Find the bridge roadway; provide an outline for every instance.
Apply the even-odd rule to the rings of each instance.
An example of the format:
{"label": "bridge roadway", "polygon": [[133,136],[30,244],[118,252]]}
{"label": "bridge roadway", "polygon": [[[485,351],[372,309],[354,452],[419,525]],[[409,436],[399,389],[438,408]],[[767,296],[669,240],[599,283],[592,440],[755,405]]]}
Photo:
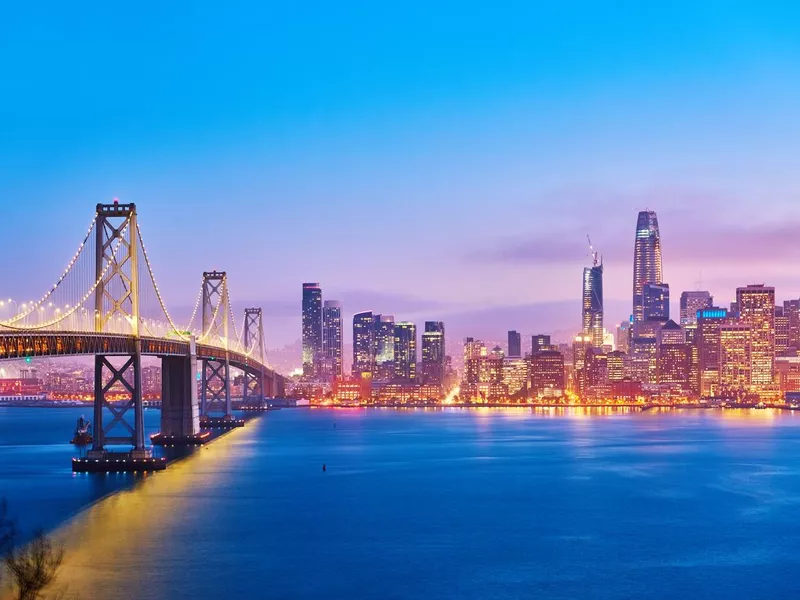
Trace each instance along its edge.
{"label": "bridge roadway", "polygon": [[[132,335],[101,333],[67,332],[48,332],[35,333],[27,332],[0,332],[0,360],[34,357],[91,355],[110,355],[131,356],[135,351],[137,338]],[[190,342],[185,340],[148,337],[143,336],[139,338],[141,354],[160,357],[171,356],[188,357],[190,352]],[[228,350],[227,355],[231,366],[252,373],[259,373],[263,371],[271,389],[276,390],[279,377],[275,372],[259,362],[239,352]],[[196,343],[197,359],[225,360],[226,350],[219,347]]]}

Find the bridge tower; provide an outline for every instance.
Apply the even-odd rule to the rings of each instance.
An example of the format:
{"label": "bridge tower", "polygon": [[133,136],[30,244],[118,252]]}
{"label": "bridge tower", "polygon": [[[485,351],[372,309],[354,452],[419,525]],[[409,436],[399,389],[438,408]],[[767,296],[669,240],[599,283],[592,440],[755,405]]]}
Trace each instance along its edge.
{"label": "bridge tower", "polygon": [[230,384],[229,335],[229,302],[226,272],[211,271],[203,273],[202,304],[203,343],[222,346],[221,355],[215,358],[206,358],[202,360],[201,390],[201,401],[200,414],[202,419],[206,421],[212,416],[219,417],[220,411],[224,420],[232,420]]}
{"label": "bridge tower", "polygon": [[[150,457],[145,445],[143,414],[141,369],[141,343],[139,337],[139,239],[136,208],[135,204],[115,204],[98,204],[96,226],[96,259],[95,264],[97,285],[95,289],[95,332],[123,334],[131,337],[127,352],[113,354],[123,359],[122,366],[116,367],[106,354],[95,355],[94,408],[94,440],[90,458],[103,458],[106,453],[106,445],[132,445],[131,458]],[[131,396],[122,404],[109,402],[111,388],[122,389]],[[104,423],[105,409],[112,414],[110,422]],[[129,421],[130,411],[134,419]]]}
{"label": "bridge tower", "polygon": [[[265,361],[263,330],[263,312],[261,308],[246,308],[243,338],[243,345],[246,351],[251,351],[251,356],[262,366]],[[265,385],[265,375],[263,367],[259,367],[257,372],[246,368],[243,375],[243,388],[242,395],[244,404],[248,404],[248,398],[254,397],[262,402],[267,395],[267,389]]]}

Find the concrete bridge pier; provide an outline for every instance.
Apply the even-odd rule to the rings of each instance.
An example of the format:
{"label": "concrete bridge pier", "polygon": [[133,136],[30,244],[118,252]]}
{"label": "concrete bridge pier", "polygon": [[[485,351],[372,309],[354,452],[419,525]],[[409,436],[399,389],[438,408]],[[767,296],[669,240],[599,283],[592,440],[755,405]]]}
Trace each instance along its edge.
{"label": "concrete bridge pier", "polygon": [[199,408],[197,396],[197,389],[194,375],[197,369],[195,356],[183,357],[168,356],[162,358],[162,393],[161,434],[169,436],[188,437],[198,434],[200,430],[199,421]]}

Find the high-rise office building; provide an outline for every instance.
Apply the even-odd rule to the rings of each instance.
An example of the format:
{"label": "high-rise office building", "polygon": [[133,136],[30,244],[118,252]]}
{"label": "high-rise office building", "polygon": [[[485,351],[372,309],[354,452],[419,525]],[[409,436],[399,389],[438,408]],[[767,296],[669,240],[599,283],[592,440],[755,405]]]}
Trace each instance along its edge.
{"label": "high-rise office building", "polygon": [[789,320],[789,315],[787,315],[783,306],[779,305],[775,307],[775,352],[776,356],[786,356],[790,349],[789,340],[790,329]]}
{"label": "high-rise office building", "polygon": [[618,381],[622,381],[626,375],[626,357],[624,352],[618,350],[610,352],[607,356],[607,364],[608,380],[611,382]]}
{"label": "high-rise office building", "polygon": [[686,395],[690,392],[691,362],[691,346],[686,343],[685,332],[675,321],[670,320],[659,329],[658,338],[658,382],[662,393]]}
{"label": "high-rise office building", "polygon": [[630,351],[631,331],[631,320],[621,321],[617,328],[615,339],[616,343],[616,349],[621,352],[627,353]]}
{"label": "high-rise office building", "polygon": [[669,285],[665,283],[655,283],[649,282],[644,284],[642,293],[643,311],[643,321],[654,320],[666,323],[670,318],[670,294]]}
{"label": "high-rise office building", "polygon": [[713,304],[713,299],[711,295],[708,291],[685,291],[681,293],[680,302],[680,325],[683,326],[696,324],[697,320],[697,311],[701,310],[705,308],[710,308]]}
{"label": "high-rise office building", "polygon": [[720,326],[719,334],[720,338],[719,351],[719,379],[720,393],[735,397],[744,393],[749,387],[752,380],[752,366],[753,362],[751,356],[752,341],[750,327],[744,324],[730,322]]}
{"label": "high-rise office building", "polygon": [[356,313],[353,318],[353,353],[352,376],[360,378],[372,378],[374,374],[375,361],[374,326],[374,319],[372,311],[363,311],[365,312]]}
{"label": "high-rise office building", "polygon": [[784,302],[784,315],[788,317],[789,329],[789,338],[788,343],[789,347],[800,351],[800,300],[789,300]]}
{"label": "high-rise office building", "polygon": [[503,365],[503,371],[502,382],[510,396],[527,391],[528,382],[530,378],[530,361],[520,357],[509,357],[504,358]]}
{"label": "high-rise office building", "polygon": [[737,302],[739,313],[739,322],[749,328],[750,342],[750,357],[752,362],[750,374],[750,384],[756,388],[773,385],[774,379],[775,337],[775,292],[773,287],[767,287],[761,284],[737,288]]}
{"label": "high-rise office building", "polygon": [[343,327],[340,301],[326,300],[323,305],[323,353],[322,369],[324,376],[329,379],[342,377],[343,342],[342,334]]}
{"label": "high-rise office building", "polygon": [[583,273],[582,323],[584,335],[589,335],[592,339],[592,345],[596,348],[602,348],[604,340],[603,317],[603,263],[597,264],[596,253],[594,266],[584,268]]}
{"label": "high-rise office building", "polygon": [[531,393],[534,397],[551,396],[559,396],[565,388],[565,367],[563,354],[556,350],[548,350],[535,352],[531,358]]}
{"label": "high-rise office building", "polygon": [[711,307],[698,311],[697,317],[696,343],[698,351],[698,373],[699,381],[698,385],[699,393],[702,397],[715,396],[719,393],[719,363],[720,341],[720,328],[728,319],[728,312],[725,308]]}
{"label": "high-rise office building", "polygon": [[445,349],[445,336],[443,323],[439,321],[429,321],[425,323],[425,331],[422,336],[422,352],[421,375],[422,383],[429,385],[442,385],[444,381],[446,352]]}
{"label": "high-rise office building", "polygon": [[322,292],[319,283],[302,283],[302,347],[303,375],[307,377],[314,377],[317,363],[322,355]]}
{"label": "high-rise office building", "polygon": [[508,331],[508,358],[519,358],[522,356],[521,345],[521,334],[514,330],[510,330],[512,331]]}
{"label": "high-rise office building", "polygon": [[660,233],[656,213],[652,211],[643,211],[638,214],[634,252],[633,285],[633,316],[635,323],[644,319],[644,300],[643,293],[645,284],[649,283],[658,284],[662,283],[663,278]]}
{"label": "high-rise office building", "polygon": [[397,322],[394,328],[395,333],[394,342],[394,366],[395,376],[398,380],[412,382],[416,380],[417,345],[416,336],[416,327],[414,323],[408,322]]}
{"label": "high-rise office building", "polygon": [[589,372],[587,363],[593,344],[592,336],[587,335],[578,335],[573,342],[573,392],[581,397],[585,397],[589,386]]}
{"label": "high-rise office building", "polygon": [[537,334],[532,336],[532,349],[531,354],[534,354],[538,352],[547,350],[551,350],[554,348],[551,344],[551,336],[544,334]]}
{"label": "high-rise office building", "polygon": [[382,381],[391,381],[394,377],[394,317],[391,315],[374,315],[373,319],[374,327],[375,363],[375,371],[374,375],[375,379]]}

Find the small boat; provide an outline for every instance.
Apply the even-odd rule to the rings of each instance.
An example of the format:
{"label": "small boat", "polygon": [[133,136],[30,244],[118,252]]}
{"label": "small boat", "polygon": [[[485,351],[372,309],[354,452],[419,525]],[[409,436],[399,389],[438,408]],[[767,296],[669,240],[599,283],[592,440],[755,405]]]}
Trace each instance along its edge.
{"label": "small boat", "polygon": [[77,421],[74,436],[70,443],[76,445],[84,445],[91,444],[93,440],[91,425],[90,421],[86,420],[82,415]]}

